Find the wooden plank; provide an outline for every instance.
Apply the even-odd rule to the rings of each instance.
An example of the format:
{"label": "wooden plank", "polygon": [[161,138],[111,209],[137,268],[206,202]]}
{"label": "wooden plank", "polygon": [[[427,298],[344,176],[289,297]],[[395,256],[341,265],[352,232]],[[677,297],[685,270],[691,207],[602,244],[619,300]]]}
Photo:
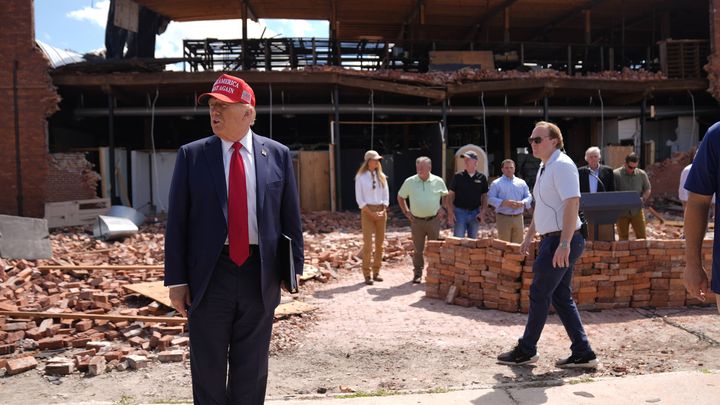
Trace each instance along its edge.
{"label": "wooden plank", "polygon": [[[149,282],[132,284],[122,286],[128,290],[135,292],[152,299],[170,308],[172,308],[168,293],[168,287],[163,286],[163,281]],[[316,310],[316,306],[295,300],[283,302],[275,309],[274,317],[283,317],[310,312]]]}
{"label": "wooden plank", "polygon": [[164,265],[90,265],[51,265],[37,266],[37,269],[41,271],[60,270],[67,271],[83,269],[86,270],[141,270],[164,269]]}
{"label": "wooden plank", "polygon": [[403,84],[380,80],[342,76],[338,76],[337,80],[337,84],[350,87],[354,87],[366,89],[407,95],[419,97],[423,97],[438,100],[442,100],[447,96],[444,90],[433,89],[423,86],[419,86]]}
{"label": "wooden plank", "polygon": [[610,145],[602,148],[602,152],[604,164],[614,169],[623,166],[625,162],[625,157],[630,153],[634,151],[633,146],[622,146]]}
{"label": "wooden plank", "polygon": [[136,321],[175,324],[182,324],[187,322],[187,319],[182,317],[165,317],[130,315],[108,314],[88,314],[76,312],[67,313],[45,312],[2,311],[0,311],[0,315],[10,317],[39,318],[43,319],[47,318],[60,319],[87,319],[98,320],[121,321]]}
{"label": "wooden plank", "polygon": [[173,308],[172,304],[169,298],[168,287],[165,287],[163,281],[156,281],[152,282],[147,282],[123,285],[124,288],[130,291],[135,292],[152,299],[170,308]]}
{"label": "wooden plank", "polygon": [[661,224],[666,222],[666,221],[663,216],[652,207],[650,206],[647,207],[647,208],[649,212],[659,220]]}
{"label": "wooden plank", "polygon": [[325,151],[299,151],[300,177],[300,195],[301,209],[309,211],[317,211],[328,210],[331,208],[330,201],[330,171],[329,152]]}
{"label": "wooden plank", "polygon": [[276,318],[280,318],[294,315],[298,315],[314,311],[318,309],[318,307],[301,301],[294,300],[286,303],[281,303],[275,310],[274,315]]}

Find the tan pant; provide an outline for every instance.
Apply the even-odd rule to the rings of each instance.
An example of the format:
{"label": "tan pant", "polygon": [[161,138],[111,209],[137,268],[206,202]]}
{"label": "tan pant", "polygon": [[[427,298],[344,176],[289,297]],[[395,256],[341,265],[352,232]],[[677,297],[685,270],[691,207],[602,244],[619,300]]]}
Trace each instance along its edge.
{"label": "tan pant", "polygon": [[617,224],[618,240],[629,240],[629,225],[632,224],[633,229],[636,239],[646,239],[646,225],[644,211],[641,209],[637,214],[630,216],[619,216]]}
{"label": "tan pant", "polygon": [[[588,224],[588,240],[611,241],[615,241],[614,228],[614,224],[601,224],[597,225],[589,223]],[[598,237],[595,239],[595,227],[597,226],[597,233]]]}
{"label": "tan pant", "polygon": [[498,234],[498,239],[514,243],[521,243],[523,239],[524,227],[523,218],[523,214],[513,215],[504,215],[496,212],[496,226]]}
{"label": "tan pant", "polygon": [[411,235],[414,246],[413,264],[414,270],[414,277],[421,277],[424,269],[424,258],[423,256],[426,239],[431,240],[439,240],[440,221],[437,216],[432,219],[427,220],[415,218],[411,224]]}
{"label": "tan pant", "polygon": [[[363,275],[368,279],[371,275],[371,267],[372,265],[372,274],[375,276],[379,275],[384,249],[384,242],[387,217],[386,213],[382,216],[378,216],[373,213],[381,210],[384,211],[384,206],[367,206],[373,212],[371,215],[361,210],[361,219],[363,236],[362,265]],[[375,236],[374,245],[374,258],[373,255],[373,235]],[[371,256],[373,259],[371,265]]]}

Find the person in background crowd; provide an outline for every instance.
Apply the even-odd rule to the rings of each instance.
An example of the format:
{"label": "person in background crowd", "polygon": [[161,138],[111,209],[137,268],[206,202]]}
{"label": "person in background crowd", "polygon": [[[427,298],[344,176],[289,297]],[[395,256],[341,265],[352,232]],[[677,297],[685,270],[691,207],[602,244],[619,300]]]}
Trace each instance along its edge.
{"label": "person in background crowd", "polygon": [[[639,159],[635,153],[631,153],[625,157],[625,165],[614,170],[614,174],[615,186],[617,191],[636,191],[640,196],[642,202],[645,203],[651,194],[651,186],[646,172],[638,167]],[[635,210],[631,210],[626,213],[619,216],[617,224],[619,240],[628,240],[629,236],[629,227],[631,223],[636,239],[646,239],[646,224],[644,210],[640,208]]]}
{"label": "person in background crowd", "polygon": [[[411,235],[414,246],[413,264],[414,270],[413,283],[421,283],[424,265],[423,254],[426,240],[439,240],[440,222],[438,215],[442,207],[441,202],[447,196],[448,191],[444,182],[441,178],[431,173],[431,159],[424,155],[416,159],[416,168],[417,174],[406,179],[398,192],[397,199],[402,212],[411,221]],[[410,204],[408,208],[407,199]]]}
{"label": "person in background crowd", "polygon": [[496,215],[496,224],[498,235],[498,239],[514,243],[522,243],[524,228],[523,215],[524,209],[531,207],[532,199],[528,186],[525,181],[515,176],[515,164],[513,160],[509,159],[505,159],[501,164],[502,176],[492,182],[488,195],[488,200],[489,204],[495,207]]}
{"label": "person in background crowd", "polygon": [[485,175],[477,171],[478,155],[472,150],[460,155],[464,158],[465,170],[454,175],[450,185],[448,197],[446,199],[446,207],[448,214],[448,224],[453,227],[453,236],[461,238],[466,237],[476,239],[480,223],[484,223],[487,210],[487,203],[488,181]]}
{"label": "person in background crowd", "polygon": [[[366,285],[371,285],[376,281],[380,282],[384,280],[380,275],[387,218],[387,208],[389,204],[389,189],[386,176],[383,172],[381,163],[382,157],[379,153],[373,150],[368,150],[364,156],[364,161],[358,170],[355,179],[355,193],[358,206],[361,210],[361,223],[363,235],[363,246],[362,269]],[[374,238],[374,256],[373,253],[373,234]]]}
{"label": "person in background crowd", "polygon": [[[596,146],[592,146],[585,151],[585,159],[588,165],[578,168],[581,193],[585,193],[608,192],[615,191],[615,186],[613,169],[606,165],[600,164],[602,158],[600,148]],[[614,241],[614,224],[599,224],[597,227],[597,239],[605,241]],[[595,240],[596,224],[588,224],[588,232],[590,240]]]}

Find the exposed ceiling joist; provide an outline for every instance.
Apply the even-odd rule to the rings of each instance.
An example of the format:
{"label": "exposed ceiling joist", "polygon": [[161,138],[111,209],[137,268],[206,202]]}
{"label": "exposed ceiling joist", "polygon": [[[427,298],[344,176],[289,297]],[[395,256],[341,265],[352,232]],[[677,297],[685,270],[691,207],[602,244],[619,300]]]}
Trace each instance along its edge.
{"label": "exposed ceiling joist", "polygon": [[507,0],[490,10],[480,17],[476,23],[472,27],[464,39],[468,41],[474,40],[480,28],[493,18],[505,10],[505,8],[509,7],[519,0]]}
{"label": "exposed ceiling joist", "polygon": [[533,36],[533,39],[536,40],[540,39],[555,28],[568,22],[575,18],[579,15],[586,10],[590,10],[607,0],[591,0],[587,3],[579,6],[571,10],[565,14],[557,18],[544,26],[537,34]]}
{"label": "exposed ceiling joist", "polygon": [[425,0],[416,0],[416,4],[413,6],[408,15],[404,20],[402,24],[399,32],[397,38],[402,39],[405,33],[406,29],[411,23],[417,17],[420,12],[421,8],[424,6]]}
{"label": "exposed ceiling joist", "polygon": [[258,22],[258,17],[256,12],[250,1],[251,0],[242,0],[245,5],[247,6],[248,14],[248,18],[255,22]]}

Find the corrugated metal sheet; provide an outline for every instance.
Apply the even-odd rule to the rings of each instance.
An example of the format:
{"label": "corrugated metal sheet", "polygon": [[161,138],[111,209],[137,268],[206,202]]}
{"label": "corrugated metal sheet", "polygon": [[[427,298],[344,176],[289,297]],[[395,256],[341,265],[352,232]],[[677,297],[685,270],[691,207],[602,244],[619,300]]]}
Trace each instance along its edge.
{"label": "corrugated metal sheet", "polygon": [[40,47],[50,62],[51,67],[54,68],[68,64],[82,62],[86,61],[81,54],[73,51],[56,48],[39,40],[36,40],[37,45]]}

